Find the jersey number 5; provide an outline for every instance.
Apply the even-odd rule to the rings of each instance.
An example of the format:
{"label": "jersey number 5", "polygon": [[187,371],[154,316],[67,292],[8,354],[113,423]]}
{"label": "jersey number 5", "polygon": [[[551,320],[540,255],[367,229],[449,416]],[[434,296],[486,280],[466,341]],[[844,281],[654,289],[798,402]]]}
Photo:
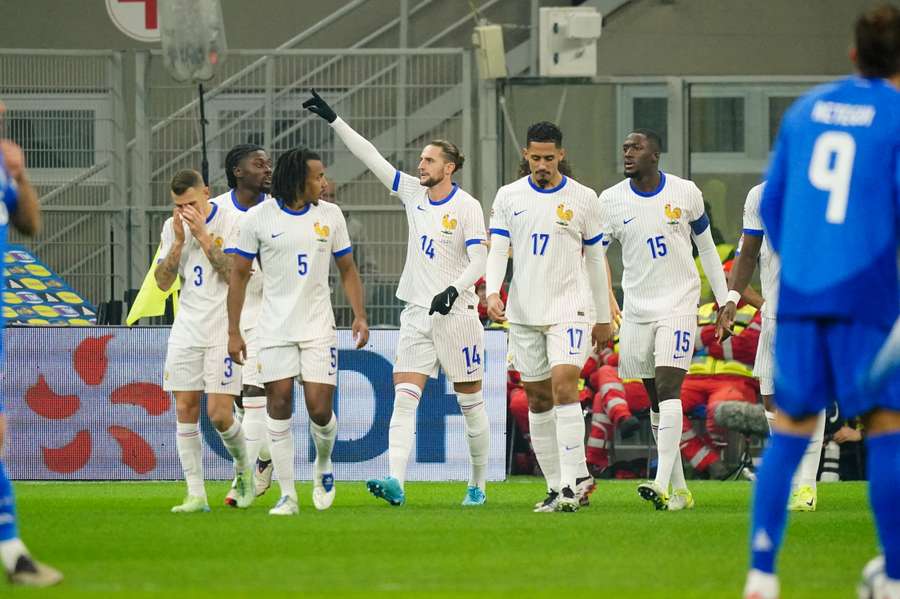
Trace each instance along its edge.
{"label": "jersey number 5", "polygon": [[849,133],[838,131],[828,131],[820,135],[815,142],[810,162],[808,174],[811,184],[820,190],[829,192],[826,214],[826,222],[839,225],[844,222],[846,215],[850,184],[856,149],[854,139]]}

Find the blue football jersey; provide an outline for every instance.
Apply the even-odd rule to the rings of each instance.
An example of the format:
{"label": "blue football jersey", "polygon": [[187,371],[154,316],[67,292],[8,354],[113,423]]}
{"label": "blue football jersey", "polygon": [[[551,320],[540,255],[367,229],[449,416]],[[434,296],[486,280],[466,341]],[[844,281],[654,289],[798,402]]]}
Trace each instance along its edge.
{"label": "blue football jersey", "polygon": [[[0,235],[0,259],[4,258],[6,251],[8,226],[11,215],[15,212],[18,200],[18,194],[16,185],[14,181],[9,175],[6,169],[2,155],[0,155],[0,201]],[[5,290],[5,278],[3,270],[0,268],[0,291]],[[0,328],[5,324],[5,319],[0,309]],[[2,351],[2,334],[0,334],[0,351]]]}
{"label": "blue football jersey", "polygon": [[879,325],[892,325],[898,316],[898,280],[897,257],[900,223],[900,92],[884,79],[851,77],[817,87],[794,103],[784,116],[767,176],[760,209],[769,240],[782,261],[778,316],[817,318],[850,318]]}

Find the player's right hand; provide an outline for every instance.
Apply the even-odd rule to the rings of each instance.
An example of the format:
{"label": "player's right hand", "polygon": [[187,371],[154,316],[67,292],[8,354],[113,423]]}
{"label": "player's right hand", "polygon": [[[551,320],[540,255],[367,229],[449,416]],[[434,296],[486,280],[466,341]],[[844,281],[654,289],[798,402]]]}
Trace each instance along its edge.
{"label": "player's right hand", "polygon": [[229,334],[228,345],[228,353],[230,358],[236,363],[240,365],[244,365],[247,350],[245,342],[240,333]]}
{"label": "player's right hand", "polygon": [[303,102],[302,107],[307,109],[324,119],[331,124],[336,120],[337,116],[335,112],[313,89],[311,92],[312,97]]}
{"label": "player's right hand", "polygon": [[611,323],[597,323],[593,326],[591,334],[593,343],[594,351],[599,355],[608,344],[613,336],[613,328]]}
{"label": "player's right hand", "polygon": [[716,325],[716,339],[721,342],[731,335],[737,308],[734,302],[728,301],[724,306],[719,309]]}
{"label": "player's right hand", "polygon": [[487,312],[492,321],[499,323],[506,322],[505,311],[505,306],[498,293],[493,293],[487,297]]}
{"label": "player's right hand", "polygon": [[24,153],[21,147],[13,141],[6,139],[0,139],[0,156],[2,156],[7,172],[14,180],[19,181],[25,172],[25,158]]}
{"label": "player's right hand", "polygon": [[185,242],[184,222],[181,216],[180,210],[177,207],[173,209],[173,223],[172,223],[175,239],[180,244],[184,244]]}

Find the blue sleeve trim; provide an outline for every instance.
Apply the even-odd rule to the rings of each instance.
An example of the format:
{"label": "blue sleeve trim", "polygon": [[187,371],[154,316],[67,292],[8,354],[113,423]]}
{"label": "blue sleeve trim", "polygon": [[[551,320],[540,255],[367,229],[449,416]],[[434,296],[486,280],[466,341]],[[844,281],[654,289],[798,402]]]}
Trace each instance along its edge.
{"label": "blue sleeve trim", "polygon": [[588,239],[584,239],[583,242],[584,245],[592,246],[603,239],[603,233],[601,233],[593,237]]}
{"label": "blue sleeve trim", "polygon": [[391,188],[392,192],[397,192],[399,187],[400,177],[401,173],[398,169],[395,173],[395,175]]}
{"label": "blue sleeve trim", "polygon": [[236,254],[240,256],[249,260],[254,260],[257,256],[257,254],[249,252],[244,251],[238,248],[228,248],[224,250],[224,254]]}
{"label": "blue sleeve trim", "polygon": [[497,228],[491,228],[490,231],[491,234],[498,234],[505,237],[509,238],[510,234],[508,230]]}
{"label": "blue sleeve trim", "polygon": [[764,236],[764,232],[763,230],[755,229],[751,229],[745,228],[742,230],[744,234],[757,237],[762,237]]}
{"label": "blue sleeve trim", "polygon": [[465,242],[466,247],[468,247],[473,245],[477,245],[482,243],[485,241],[482,239],[470,239]]}
{"label": "blue sleeve trim", "polygon": [[710,223],[708,217],[704,212],[699,218],[691,223],[692,230],[695,235],[699,235],[705,231],[709,227]]}
{"label": "blue sleeve trim", "polygon": [[347,246],[346,248],[333,252],[333,256],[336,258],[339,258],[351,252],[352,250],[352,246]]}

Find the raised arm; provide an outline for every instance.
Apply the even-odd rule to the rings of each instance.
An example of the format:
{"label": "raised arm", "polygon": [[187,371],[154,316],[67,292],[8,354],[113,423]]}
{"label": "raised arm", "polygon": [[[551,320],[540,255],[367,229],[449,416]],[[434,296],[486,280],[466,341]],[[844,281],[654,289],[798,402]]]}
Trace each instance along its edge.
{"label": "raised arm", "polygon": [[161,236],[160,261],[154,271],[154,278],[159,289],[168,292],[178,275],[178,271],[183,249],[185,244],[185,235],[181,218],[177,210],[173,210],[173,216],[170,227],[165,226]]}
{"label": "raised arm", "polygon": [[339,118],[332,108],[312,89],[311,93],[312,97],[305,101],[302,106],[327,121],[335,131],[346,146],[378,179],[384,185],[393,191],[396,191],[394,184],[397,176],[397,169],[384,158],[370,141],[366,139],[349,126],[346,122]]}

